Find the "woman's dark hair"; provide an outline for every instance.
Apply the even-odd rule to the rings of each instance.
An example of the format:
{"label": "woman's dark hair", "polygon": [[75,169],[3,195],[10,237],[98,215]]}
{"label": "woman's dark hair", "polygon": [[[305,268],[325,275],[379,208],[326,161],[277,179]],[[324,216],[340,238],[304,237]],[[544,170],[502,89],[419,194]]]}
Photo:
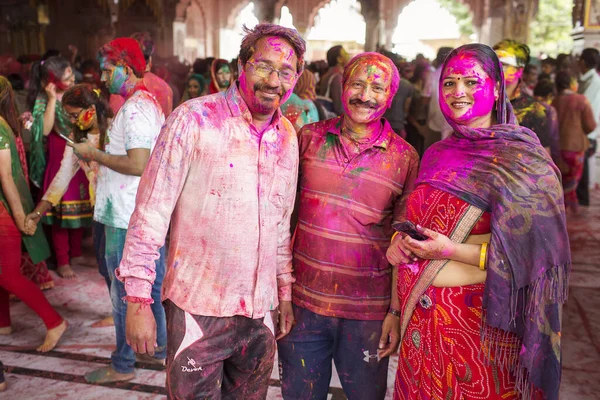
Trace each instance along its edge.
{"label": "woman's dark hair", "polygon": [[14,93],[10,83],[4,76],[0,76],[0,116],[5,119],[8,124],[11,128],[15,136],[20,136],[21,126],[19,122],[17,109],[14,97]]}
{"label": "woman's dark hair", "polygon": [[572,83],[574,79],[570,72],[566,71],[562,70],[564,71],[560,71],[556,74],[555,81],[556,87],[558,92],[560,93],[562,91],[570,88]]}
{"label": "woman's dark hair", "polygon": [[495,84],[500,84],[499,96],[493,111],[497,123],[508,123],[510,118],[504,103],[506,98],[503,69],[497,55],[493,49],[486,45],[478,43],[473,43],[458,47],[449,53],[444,62],[442,69],[441,79],[443,79],[445,69],[448,63],[454,58],[458,56],[472,58],[477,62],[488,76],[493,80]]}
{"label": "woman's dark hair", "polygon": [[[63,106],[67,106],[85,109],[94,105],[96,109],[96,114],[100,136],[100,149],[104,149],[106,133],[108,126],[108,119],[113,117],[113,112],[104,98],[101,94],[98,89],[94,90],[92,86],[88,84],[79,84],[72,87],[65,92],[62,98],[62,102]],[[74,123],[73,131],[75,142],[80,143],[86,136],[86,131],[81,131]]]}
{"label": "woman's dark hair", "polygon": [[486,73],[489,77],[493,79],[495,83],[502,82],[503,80],[502,68],[498,58],[495,52],[491,47],[476,43],[464,45],[453,50],[449,53],[444,63],[444,69],[450,60],[457,56],[465,55],[474,58]]}
{"label": "woman's dark hair", "polygon": [[48,82],[56,83],[60,82],[66,69],[70,66],[69,62],[61,56],[54,56],[44,60],[35,62],[32,66],[31,73],[31,78],[29,86],[29,91],[27,99],[27,104],[30,110],[33,110],[36,98],[42,90],[43,91],[45,84],[50,83]]}
{"label": "woman's dark hair", "polygon": [[341,54],[342,49],[343,51],[343,47],[344,46],[338,45],[332,47],[327,51],[326,56],[328,65],[330,68],[335,67],[338,63],[338,59]]}
{"label": "woman's dark hair", "polygon": [[189,81],[193,80],[199,83],[199,93],[205,92],[204,91],[206,87],[206,81],[203,76],[199,74],[193,73],[188,78],[187,82],[189,83]]}

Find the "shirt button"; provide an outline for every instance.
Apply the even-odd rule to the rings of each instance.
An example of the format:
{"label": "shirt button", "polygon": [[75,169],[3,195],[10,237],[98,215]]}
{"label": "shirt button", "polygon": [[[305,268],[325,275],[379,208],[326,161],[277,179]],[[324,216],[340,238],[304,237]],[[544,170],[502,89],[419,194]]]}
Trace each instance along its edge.
{"label": "shirt button", "polygon": [[344,161],[346,163],[350,162],[349,161],[349,159],[345,158]]}

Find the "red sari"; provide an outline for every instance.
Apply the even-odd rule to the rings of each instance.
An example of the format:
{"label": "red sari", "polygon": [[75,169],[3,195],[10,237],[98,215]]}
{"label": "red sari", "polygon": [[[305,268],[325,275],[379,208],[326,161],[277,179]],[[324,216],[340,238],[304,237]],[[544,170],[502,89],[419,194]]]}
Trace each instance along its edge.
{"label": "red sari", "polygon": [[[398,369],[396,378],[394,399],[416,400],[421,399],[497,399],[507,400],[517,399],[514,374],[486,360],[487,348],[481,341],[483,284],[446,288],[431,287],[433,279],[446,262],[422,260],[413,269],[400,267],[398,275],[398,295],[403,302],[402,337]],[[448,236],[456,241],[462,242],[471,234],[484,234],[490,232],[490,215],[452,195],[427,185],[421,184],[409,197],[407,207],[407,219]],[[516,336],[503,331],[500,346],[509,348],[509,357],[516,357],[520,348],[520,342]]]}

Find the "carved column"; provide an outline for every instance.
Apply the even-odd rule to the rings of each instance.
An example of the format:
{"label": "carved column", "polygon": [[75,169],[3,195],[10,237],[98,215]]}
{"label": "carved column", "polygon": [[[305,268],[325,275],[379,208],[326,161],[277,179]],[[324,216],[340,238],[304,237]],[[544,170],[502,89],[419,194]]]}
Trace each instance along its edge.
{"label": "carved column", "polygon": [[505,0],[482,0],[484,3],[484,9],[483,14],[484,16],[479,33],[479,42],[492,46],[496,43],[504,38],[504,20]]}
{"label": "carved column", "polygon": [[593,0],[575,0],[573,10],[573,20],[574,28],[572,34],[574,41],[573,53],[580,54],[583,49],[590,47],[600,49],[600,4]]}
{"label": "carved column", "polygon": [[376,51],[381,37],[381,29],[382,27],[380,11],[381,9],[380,4],[380,0],[359,0],[361,7],[361,13],[366,21],[365,47],[365,51]]}
{"label": "carved column", "polygon": [[529,26],[537,10],[538,4],[538,0],[505,0],[504,25],[504,31],[503,29],[504,38],[510,38],[523,43],[527,43],[529,34]]}
{"label": "carved column", "polygon": [[45,51],[45,45],[43,39],[43,27],[38,23],[37,4],[35,1],[27,2],[20,0],[0,0],[0,27],[0,53],[10,53],[18,56],[23,54],[42,53]]}
{"label": "carved column", "polygon": [[260,0],[258,1],[254,1],[254,13],[257,18],[260,22],[265,22],[274,23],[276,14],[275,6],[278,0]]}

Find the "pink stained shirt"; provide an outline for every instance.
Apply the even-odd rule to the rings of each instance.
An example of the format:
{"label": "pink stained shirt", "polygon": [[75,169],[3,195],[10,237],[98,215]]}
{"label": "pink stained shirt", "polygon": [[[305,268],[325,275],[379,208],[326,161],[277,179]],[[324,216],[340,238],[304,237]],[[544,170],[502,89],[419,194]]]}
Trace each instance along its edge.
{"label": "pink stained shirt", "polygon": [[260,319],[269,311],[275,309],[280,300],[291,301],[291,286],[293,282],[290,241],[290,220],[296,193],[298,162],[297,136],[291,123],[277,111],[270,125],[261,135],[252,124],[252,117],[235,84],[228,91],[191,100],[178,107],[167,120],[141,179],[134,212],[129,227],[122,261],[116,276],[123,282],[128,296],[149,300],[155,273],[155,261],[171,225],[166,277],[163,282],[162,297],[170,300],[183,310],[196,315],[223,317],[238,315]]}
{"label": "pink stained shirt", "polygon": [[299,134],[300,164],[298,218],[293,255],[296,281],[293,287],[293,303],[320,315],[359,320],[383,320],[387,313],[391,299],[392,270],[385,255],[393,233],[392,222],[404,221],[406,199],[413,190],[419,163],[418,154],[408,143],[395,133],[385,119],[381,120],[381,133],[371,144],[359,149],[339,132],[343,117],[303,126]]}
{"label": "pink stained shirt", "polygon": [[[143,83],[147,90],[155,96],[165,116],[165,118],[169,116],[173,109],[173,92],[169,84],[156,75],[150,72],[145,72],[143,79]],[[125,98],[123,96],[116,94],[111,94],[109,100],[109,105],[115,116],[125,102]]]}

